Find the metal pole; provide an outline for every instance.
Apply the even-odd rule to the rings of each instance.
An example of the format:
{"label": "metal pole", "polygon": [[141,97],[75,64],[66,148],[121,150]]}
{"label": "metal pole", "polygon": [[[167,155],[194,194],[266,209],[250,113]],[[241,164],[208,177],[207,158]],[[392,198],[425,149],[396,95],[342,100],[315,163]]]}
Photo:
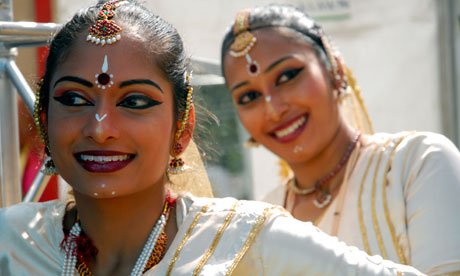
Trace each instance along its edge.
{"label": "metal pole", "polygon": [[32,115],[34,111],[34,106],[35,96],[32,90],[23,76],[21,72],[15,63],[14,59],[10,58],[6,64],[6,71],[9,77],[15,86],[29,110]]}
{"label": "metal pole", "polygon": [[[21,202],[21,191],[19,167],[19,142],[16,92],[10,82],[6,73],[6,69],[7,63],[15,51],[8,48],[2,43],[0,46],[0,148],[1,152],[0,159],[0,206],[7,206]],[[5,21],[12,21],[12,8],[11,0],[2,0],[0,3],[0,20]]]}
{"label": "metal pole", "polygon": [[58,29],[59,24],[53,23],[48,23],[26,22],[18,22],[4,21],[0,21],[0,35],[12,35],[35,36],[43,36],[49,38],[50,34]]}
{"label": "metal pole", "polygon": [[45,169],[45,163],[43,163],[33,182],[23,200],[23,202],[38,202],[46,187],[50,176],[43,173],[42,172],[43,169]]}

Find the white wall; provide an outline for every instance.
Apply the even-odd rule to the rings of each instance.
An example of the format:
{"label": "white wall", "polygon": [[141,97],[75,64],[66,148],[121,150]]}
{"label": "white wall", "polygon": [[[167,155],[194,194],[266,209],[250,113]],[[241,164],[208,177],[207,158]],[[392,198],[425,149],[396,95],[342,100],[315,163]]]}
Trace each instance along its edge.
{"label": "white wall", "polygon": [[[441,119],[437,32],[436,2],[432,0],[286,0],[277,2],[291,3],[306,8],[312,15],[321,17],[320,23],[341,51],[347,63],[352,69],[362,89],[362,94],[367,105],[376,131],[392,132],[415,129],[441,132]],[[214,0],[160,0],[146,2],[147,7],[173,24],[182,35],[190,54],[218,60],[220,56],[220,45],[223,34],[238,10],[274,1],[252,0],[236,0],[232,1]],[[259,199],[271,187],[277,184],[278,175],[275,157],[262,149],[252,151],[253,159],[254,196]],[[58,13],[61,22],[77,9],[95,1],[63,1],[58,2]]]}

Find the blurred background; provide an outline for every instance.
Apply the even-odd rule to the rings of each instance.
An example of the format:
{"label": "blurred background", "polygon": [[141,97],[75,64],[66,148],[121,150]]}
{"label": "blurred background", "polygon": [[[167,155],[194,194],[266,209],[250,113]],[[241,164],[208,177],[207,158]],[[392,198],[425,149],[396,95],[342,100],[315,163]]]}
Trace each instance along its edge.
{"label": "blurred background", "polygon": [[[460,100],[459,74],[460,70],[460,0],[280,0],[276,2],[295,5],[313,16],[323,27],[342,54],[346,62],[353,71],[360,87],[376,132],[397,132],[405,130],[432,131],[442,133],[448,137],[458,146],[460,142],[460,116],[459,112]],[[187,51],[192,57],[196,93],[199,102],[218,117],[219,123],[208,122],[203,125],[209,132],[202,135],[202,139],[207,141],[214,150],[206,152],[206,166],[216,197],[231,196],[246,199],[260,199],[275,186],[280,184],[278,159],[262,147],[249,149],[241,147],[248,135],[238,121],[230,96],[220,72],[220,48],[223,35],[240,9],[274,2],[262,0],[235,0],[231,1],[203,0],[188,1],[180,0],[150,0],[140,2],[175,26],[183,37]],[[13,21],[64,22],[79,8],[93,4],[96,0],[15,0],[11,2],[13,9]],[[46,49],[29,47],[18,49],[17,63],[29,83],[34,84],[41,74]],[[26,109],[19,106],[20,131],[29,129],[31,120]]]}

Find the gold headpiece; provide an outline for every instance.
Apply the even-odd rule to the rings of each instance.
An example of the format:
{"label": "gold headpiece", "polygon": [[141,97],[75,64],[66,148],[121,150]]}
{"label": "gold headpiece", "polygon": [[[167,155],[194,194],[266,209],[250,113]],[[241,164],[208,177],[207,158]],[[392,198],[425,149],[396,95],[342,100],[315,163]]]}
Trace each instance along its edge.
{"label": "gold headpiece", "polygon": [[234,41],[230,46],[230,55],[235,58],[245,56],[248,63],[247,69],[250,75],[258,75],[259,71],[259,66],[257,62],[253,60],[249,54],[249,52],[254,46],[256,42],[256,37],[248,30],[250,26],[249,21],[250,10],[244,10],[239,12],[238,12],[233,28],[233,32],[236,37]]}
{"label": "gold headpiece", "polygon": [[124,4],[128,3],[127,1],[111,0],[104,4],[101,10],[98,15],[98,19],[94,25],[89,28],[89,33],[86,40],[97,45],[103,46],[107,44],[112,44],[118,41],[121,37],[120,33],[121,33],[122,28],[115,23],[111,18],[115,15],[115,9]]}

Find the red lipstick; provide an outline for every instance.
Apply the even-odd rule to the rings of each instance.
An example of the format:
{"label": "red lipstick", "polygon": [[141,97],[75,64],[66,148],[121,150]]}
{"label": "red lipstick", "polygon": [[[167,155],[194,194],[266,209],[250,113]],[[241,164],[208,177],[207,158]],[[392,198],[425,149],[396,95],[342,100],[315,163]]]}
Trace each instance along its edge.
{"label": "red lipstick", "polygon": [[99,150],[95,151],[84,151],[73,154],[80,165],[86,170],[93,173],[109,173],[117,171],[122,169],[128,165],[135,158],[135,154],[133,154],[115,151],[104,151]]}

